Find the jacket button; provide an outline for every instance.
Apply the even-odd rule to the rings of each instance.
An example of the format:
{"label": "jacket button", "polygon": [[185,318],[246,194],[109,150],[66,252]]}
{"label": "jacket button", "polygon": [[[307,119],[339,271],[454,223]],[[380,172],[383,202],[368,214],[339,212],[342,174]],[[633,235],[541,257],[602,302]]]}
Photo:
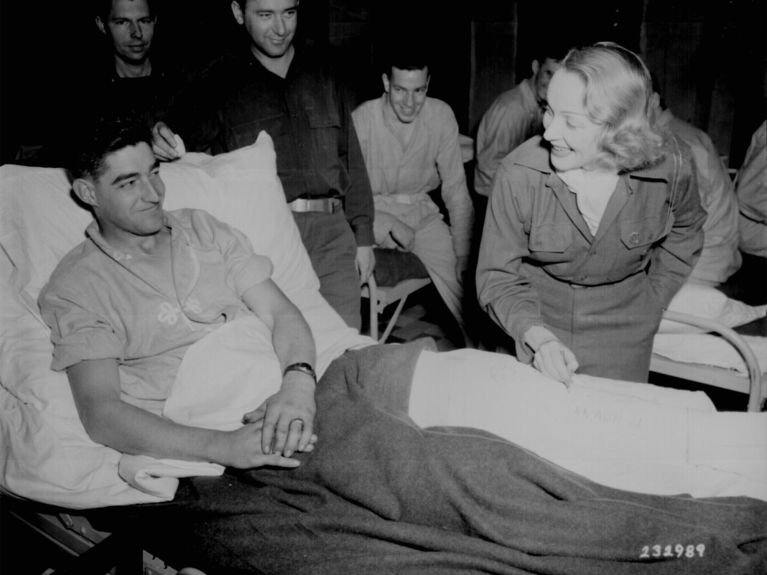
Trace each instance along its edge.
{"label": "jacket button", "polygon": [[639,244],[639,233],[637,232],[632,232],[629,237],[629,242],[630,244],[635,246]]}

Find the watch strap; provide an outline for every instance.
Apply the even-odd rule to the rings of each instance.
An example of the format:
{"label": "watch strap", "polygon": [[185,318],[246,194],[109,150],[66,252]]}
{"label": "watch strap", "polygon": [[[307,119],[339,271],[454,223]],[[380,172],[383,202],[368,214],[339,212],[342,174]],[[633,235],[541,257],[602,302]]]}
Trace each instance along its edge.
{"label": "watch strap", "polygon": [[304,373],[312,377],[316,385],[317,382],[317,378],[316,374],[312,365],[306,362],[297,362],[288,365],[284,368],[283,377],[289,372],[294,371]]}

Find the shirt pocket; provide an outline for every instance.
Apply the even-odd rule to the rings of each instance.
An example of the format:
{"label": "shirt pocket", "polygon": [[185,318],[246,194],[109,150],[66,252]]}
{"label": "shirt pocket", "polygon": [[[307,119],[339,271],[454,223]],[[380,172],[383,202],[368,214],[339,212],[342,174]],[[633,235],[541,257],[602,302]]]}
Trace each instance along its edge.
{"label": "shirt pocket", "polygon": [[572,243],[572,230],[567,226],[559,224],[545,224],[537,226],[531,230],[528,245],[530,251],[537,253],[564,253]]}
{"label": "shirt pocket", "polygon": [[275,140],[285,133],[287,128],[286,124],[289,120],[288,111],[283,101],[269,90],[259,91],[255,85],[246,87],[225,99],[224,104],[217,113],[219,124],[227,131],[228,149],[235,149],[253,144],[261,130],[265,131]]}
{"label": "shirt pocket", "polygon": [[230,267],[223,259],[221,253],[215,248],[198,248],[195,253],[199,267],[196,281],[187,297],[187,304],[190,300],[198,302],[187,310],[196,321],[211,322],[219,320],[225,309],[240,303],[235,289]]}
{"label": "shirt pocket", "polygon": [[310,129],[340,129],[341,125],[340,116],[337,110],[325,108],[324,109],[315,107],[307,110],[307,118]]}
{"label": "shirt pocket", "polygon": [[636,250],[649,247],[660,241],[667,235],[670,230],[671,224],[671,218],[666,214],[663,216],[645,218],[624,223],[622,227],[620,240],[627,250]]}
{"label": "shirt pocket", "polygon": [[303,151],[306,155],[302,161],[308,169],[312,169],[319,179],[313,183],[313,187],[330,192],[346,189],[346,181],[341,173],[342,169],[340,165],[346,154],[346,146],[343,140],[343,134],[339,112],[326,105],[312,107],[306,110],[306,118],[308,126],[307,140],[312,143]]}
{"label": "shirt pocket", "polygon": [[276,116],[266,117],[253,121],[245,121],[235,124],[230,124],[228,149],[237,149],[252,145],[256,140],[260,131],[266,131],[275,142],[286,133],[285,126],[285,118],[282,114]]}

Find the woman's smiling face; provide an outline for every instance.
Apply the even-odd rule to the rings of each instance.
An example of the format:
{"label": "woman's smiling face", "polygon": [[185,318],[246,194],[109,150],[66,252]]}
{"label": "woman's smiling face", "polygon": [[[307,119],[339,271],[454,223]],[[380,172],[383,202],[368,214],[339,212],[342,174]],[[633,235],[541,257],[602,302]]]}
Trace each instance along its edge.
{"label": "woman's smiling face", "polygon": [[547,98],[548,104],[543,117],[544,131],[543,138],[549,142],[551,163],[556,170],[561,172],[581,168],[591,169],[602,153],[599,147],[600,138],[603,132],[603,125],[593,121],[589,118],[584,104],[585,100],[586,85],[579,75],[559,68],[554,74],[548,87]]}

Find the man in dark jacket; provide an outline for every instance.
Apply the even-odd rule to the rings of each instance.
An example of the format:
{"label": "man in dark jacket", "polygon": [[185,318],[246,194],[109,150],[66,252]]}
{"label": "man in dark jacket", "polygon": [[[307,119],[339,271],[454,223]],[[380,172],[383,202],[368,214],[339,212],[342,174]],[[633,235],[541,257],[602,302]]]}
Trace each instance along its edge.
{"label": "man in dark jacket", "polygon": [[216,153],[233,150],[253,143],[261,130],[268,131],[275,144],[278,174],[308,253],[321,284],[320,292],[350,326],[359,328],[361,323],[359,285],[368,278],[374,266],[372,194],[358,140],[350,116],[352,103],[326,58],[305,46],[294,43],[298,17],[299,0],[235,0],[230,4],[235,20],[247,33],[248,44],[214,61],[191,83],[166,123],[158,123],[154,129],[154,152],[162,160],[171,160],[179,156],[177,132],[188,149]]}

